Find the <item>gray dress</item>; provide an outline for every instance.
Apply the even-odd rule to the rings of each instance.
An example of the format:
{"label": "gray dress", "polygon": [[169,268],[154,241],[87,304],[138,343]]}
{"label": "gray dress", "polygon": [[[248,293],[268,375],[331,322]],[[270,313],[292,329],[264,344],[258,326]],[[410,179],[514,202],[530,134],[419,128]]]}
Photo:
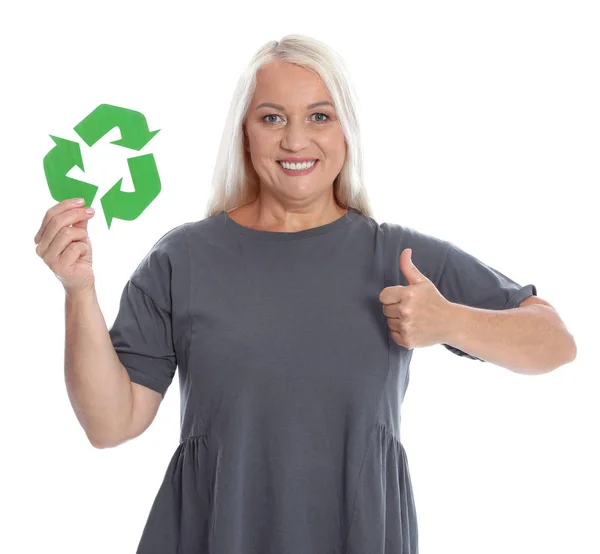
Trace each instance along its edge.
{"label": "gray dress", "polygon": [[[414,263],[450,302],[496,310],[517,307],[524,298],[537,294],[534,284],[522,286],[449,242],[397,224],[381,223],[352,209],[347,214],[329,224],[297,232],[254,231],[237,223],[224,212],[176,227],[162,236],[139,264],[124,287],[116,320],[109,331],[115,350],[133,381],[165,395],[178,366],[181,408],[181,435],[150,511],[137,552],[141,554],[416,554],[418,550],[417,520],[406,451],[401,441],[400,408],[409,380],[409,365],[413,353],[392,340],[379,296],[384,287],[408,284],[397,262],[403,249],[412,247]],[[477,360],[474,356],[444,344],[452,353]]]}

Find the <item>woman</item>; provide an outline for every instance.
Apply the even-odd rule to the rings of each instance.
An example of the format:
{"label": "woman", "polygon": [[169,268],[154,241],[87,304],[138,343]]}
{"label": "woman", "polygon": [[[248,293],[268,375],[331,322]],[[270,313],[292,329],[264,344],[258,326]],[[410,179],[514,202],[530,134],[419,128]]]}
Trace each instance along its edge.
{"label": "woman", "polygon": [[[459,304],[497,310],[518,307],[524,299],[537,295],[535,285],[522,286],[450,243],[397,224],[375,222],[362,181],[359,132],[354,97],[341,59],[326,45],[298,34],[267,43],[252,59],[235,92],[216,167],[213,200],[204,219],[183,224],[163,235],[140,263],[123,289],[118,315],[107,334],[95,295],[86,217],[68,200],[50,209],[36,238],[39,252],[64,282],[67,293],[67,385],[73,406],[92,443],[98,447],[114,446],[138,436],[150,425],[178,367],[182,408],[181,438],[153,504],[137,554],[211,553],[216,554],[374,554],[418,553],[417,522],[406,453],[400,439],[400,406],[408,384],[412,347],[402,343],[401,301],[381,307],[384,287],[398,295],[416,280],[433,310],[426,311],[431,323],[420,327],[429,344],[443,343],[452,327],[450,307]],[[483,360],[444,343],[457,355]]]}

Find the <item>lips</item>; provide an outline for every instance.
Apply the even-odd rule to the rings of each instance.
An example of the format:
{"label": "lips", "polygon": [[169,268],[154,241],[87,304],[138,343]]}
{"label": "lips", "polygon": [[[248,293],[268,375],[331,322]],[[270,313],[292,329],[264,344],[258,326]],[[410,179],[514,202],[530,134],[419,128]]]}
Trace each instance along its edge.
{"label": "lips", "polygon": [[284,158],[286,159],[282,159],[276,160],[279,162],[296,163],[309,162],[316,161],[319,159],[311,158]]}
{"label": "lips", "polygon": [[295,170],[287,169],[282,165],[280,161],[278,161],[278,164],[282,170],[283,171],[288,175],[294,176],[298,175],[299,176],[308,174],[313,171],[318,164],[319,160],[315,160],[315,162],[309,167],[305,169],[299,170]]}
{"label": "lips", "polygon": [[284,162],[288,164],[294,164],[309,163],[313,163],[313,167],[319,160],[317,159],[313,159],[309,160],[296,161],[282,160],[277,160],[277,162],[280,166]]}

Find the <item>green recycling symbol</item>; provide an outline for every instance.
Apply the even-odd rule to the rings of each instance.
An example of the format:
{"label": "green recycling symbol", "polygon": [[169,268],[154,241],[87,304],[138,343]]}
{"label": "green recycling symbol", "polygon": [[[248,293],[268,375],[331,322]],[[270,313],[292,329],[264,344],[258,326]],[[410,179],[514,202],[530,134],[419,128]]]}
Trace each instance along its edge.
{"label": "green recycling symbol", "polygon": [[[121,191],[122,178],[100,199],[109,230],[114,218],[131,221],[136,219],[158,195],[161,189],[161,184],[153,154],[129,157],[127,161],[135,192]],[[145,117],[142,113],[121,107],[105,104],[101,104],[74,127],[75,132],[88,146],[92,146],[112,129],[118,126],[122,138],[110,143],[139,152],[160,130],[150,131]],[[57,201],[78,197],[84,198],[84,206],[90,207],[99,187],[67,176],[67,172],[77,165],[84,172],[84,167],[79,143],[50,135],[55,145],[44,158],[43,163],[46,178],[51,195]]]}

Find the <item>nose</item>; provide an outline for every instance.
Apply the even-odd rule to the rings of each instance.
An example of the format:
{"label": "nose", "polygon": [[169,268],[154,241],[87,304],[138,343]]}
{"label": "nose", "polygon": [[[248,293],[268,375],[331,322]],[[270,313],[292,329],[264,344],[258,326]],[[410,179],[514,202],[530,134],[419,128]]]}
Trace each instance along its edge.
{"label": "nose", "polygon": [[309,144],[311,133],[308,125],[302,122],[290,122],[285,127],[283,132],[282,147],[287,150],[294,151],[300,151],[306,147]]}

